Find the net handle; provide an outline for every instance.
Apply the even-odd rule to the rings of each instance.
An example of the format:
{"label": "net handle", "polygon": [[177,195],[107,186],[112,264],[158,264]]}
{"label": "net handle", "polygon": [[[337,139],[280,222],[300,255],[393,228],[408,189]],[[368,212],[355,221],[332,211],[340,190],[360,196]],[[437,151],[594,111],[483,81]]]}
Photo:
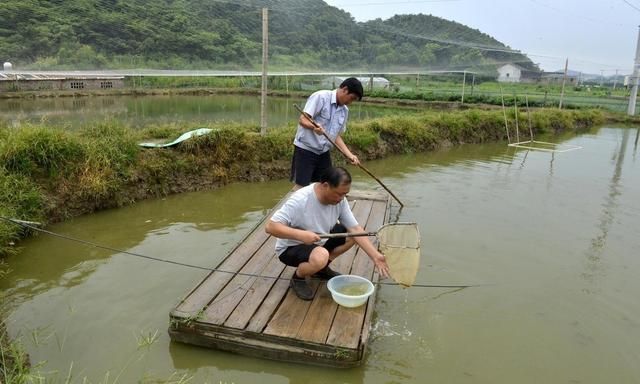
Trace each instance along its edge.
{"label": "net handle", "polygon": [[399,223],[389,223],[382,226],[377,231],[373,232],[367,232],[345,233],[341,233],[319,234],[320,238],[328,238],[326,239],[335,238],[347,238],[352,237],[377,236],[380,232],[389,227],[407,225],[416,226],[416,223],[410,222],[403,222]]}
{"label": "net handle", "polygon": [[373,236],[377,236],[378,232],[359,232],[357,233],[340,233],[320,234],[319,237],[321,238],[325,238],[329,239],[334,238],[341,238],[358,237]]}

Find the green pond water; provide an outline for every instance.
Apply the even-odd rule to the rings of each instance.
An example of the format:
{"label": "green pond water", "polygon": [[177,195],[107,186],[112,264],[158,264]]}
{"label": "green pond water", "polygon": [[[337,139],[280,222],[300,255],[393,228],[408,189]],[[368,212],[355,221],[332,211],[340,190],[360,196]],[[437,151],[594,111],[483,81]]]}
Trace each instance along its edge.
{"label": "green pond water", "polygon": [[[146,95],[142,96],[58,97],[54,98],[19,99],[0,99],[0,126],[19,127],[29,123],[38,123],[43,122],[49,125],[73,129],[103,121],[114,120],[133,127],[143,127],[151,125],[171,124],[184,125],[186,130],[224,122],[237,122],[260,127],[260,97],[252,95]],[[282,127],[296,122],[299,115],[293,105],[304,106],[306,99],[269,97],[267,101],[267,127]],[[350,108],[350,120],[353,121],[380,116],[404,109],[354,103]]]}
{"label": "green pond water", "polygon": [[[603,127],[586,134],[563,136],[560,143],[583,148],[562,153],[514,148],[505,144],[469,145],[430,153],[395,156],[365,165],[406,203],[398,220],[418,222],[421,234],[421,261],[417,284],[474,285],[465,289],[378,287],[373,327],[364,365],[351,369],[330,369],[257,359],[171,342],[167,333],[170,310],[206,275],[207,271],[143,259],[112,251],[98,249],[42,234],[22,242],[23,252],[6,260],[13,272],[0,282],[3,298],[12,308],[6,319],[10,336],[20,337],[35,367],[49,382],[100,383],[160,382],[190,378],[191,383],[537,383],[640,383],[640,190],[639,129]],[[214,267],[291,187],[287,181],[232,185],[217,190],[178,195],[76,218],[46,229],[127,251],[205,267]],[[377,184],[353,167],[356,189],[377,189]]]}

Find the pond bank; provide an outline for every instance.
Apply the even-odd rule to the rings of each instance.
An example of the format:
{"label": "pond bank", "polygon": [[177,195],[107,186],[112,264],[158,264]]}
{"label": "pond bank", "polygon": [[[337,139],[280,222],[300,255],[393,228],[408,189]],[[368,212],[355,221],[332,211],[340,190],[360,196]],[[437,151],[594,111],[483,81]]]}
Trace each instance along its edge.
{"label": "pond bank", "polygon": [[[103,209],[121,206],[143,199],[160,197],[169,194],[213,188],[235,181],[260,181],[288,177],[294,125],[273,130],[261,137],[254,127],[226,124],[214,127],[215,131],[166,149],[143,149],[136,144],[151,139],[173,140],[182,133],[184,128],[165,126],[134,130],[114,122],[106,122],[78,132],[53,130],[41,125],[24,127],[18,130],[6,130],[0,134],[0,159],[4,166],[0,170],[0,216],[50,223]],[[344,139],[363,160],[376,159],[391,154],[427,151],[445,146],[506,140],[503,112],[499,110],[487,111],[474,109],[464,111],[430,112],[397,115],[350,124]],[[540,109],[530,113],[534,135],[586,129],[604,123],[607,118],[603,112],[596,110],[562,111],[551,109]],[[14,243],[25,234],[14,225],[0,221],[0,256],[15,252]],[[509,127],[515,127],[514,113],[510,110],[507,114]],[[527,127],[526,112],[519,115],[519,126]],[[333,154],[334,162],[341,163],[340,154]]]}

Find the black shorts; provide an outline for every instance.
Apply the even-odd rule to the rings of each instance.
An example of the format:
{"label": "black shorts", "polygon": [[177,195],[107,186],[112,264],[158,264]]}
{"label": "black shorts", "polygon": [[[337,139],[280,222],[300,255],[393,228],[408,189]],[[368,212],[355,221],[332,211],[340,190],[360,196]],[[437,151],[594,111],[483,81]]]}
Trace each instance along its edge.
{"label": "black shorts", "polygon": [[321,176],[326,170],[332,166],[329,150],[319,155],[307,150],[294,146],[294,152],[291,167],[291,175],[290,180],[301,186],[306,186],[313,182],[319,181]]}
{"label": "black shorts", "polygon": [[[280,254],[279,258],[285,265],[296,267],[301,263],[308,262],[311,252],[317,247],[321,246],[327,249],[329,253],[339,246],[345,244],[347,238],[343,237],[331,238],[326,241],[324,245],[310,244],[302,244],[289,247]],[[330,233],[345,233],[346,229],[343,225],[337,224],[331,229]]]}

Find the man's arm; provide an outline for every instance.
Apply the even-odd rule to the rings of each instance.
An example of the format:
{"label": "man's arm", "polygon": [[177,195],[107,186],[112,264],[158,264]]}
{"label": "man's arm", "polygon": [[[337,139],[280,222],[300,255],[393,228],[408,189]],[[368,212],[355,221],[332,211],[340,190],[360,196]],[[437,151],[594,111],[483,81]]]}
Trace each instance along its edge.
{"label": "man's arm", "polygon": [[325,132],[323,127],[319,125],[318,124],[319,128],[314,125],[304,114],[301,114],[299,118],[299,125],[307,129],[313,130],[316,134],[321,135]]}
{"label": "man's arm", "polygon": [[323,127],[318,128],[312,123],[310,119],[305,116],[306,113],[311,119],[314,119],[316,114],[322,109],[322,101],[320,96],[318,92],[311,94],[307,100],[305,104],[304,111],[299,118],[299,125],[307,129],[313,130],[316,134],[321,135],[325,132]]}
{"label": "man's arm", "polygon": [[[389,277],[389,268],[386,262],[384,255],[378,251],[367,237],[354,236],[353,238],[356,243],[373,261],[376,268],[379,272],[381,276],[385,278]],[[360,232],[364,232],[364,229],[359,225],[349,228],[348,227],[348,232],[356,233]]]}
{"label": "man's arm", "polygon": [[276,222],[270,219],[265,226],[265,231],[269,234],[279,238],[282,238],[296,240],[304,243],[305,244],[312,244],[321,240],[318,234],[313,232],[294,228],[292,228],[282,223]]}

